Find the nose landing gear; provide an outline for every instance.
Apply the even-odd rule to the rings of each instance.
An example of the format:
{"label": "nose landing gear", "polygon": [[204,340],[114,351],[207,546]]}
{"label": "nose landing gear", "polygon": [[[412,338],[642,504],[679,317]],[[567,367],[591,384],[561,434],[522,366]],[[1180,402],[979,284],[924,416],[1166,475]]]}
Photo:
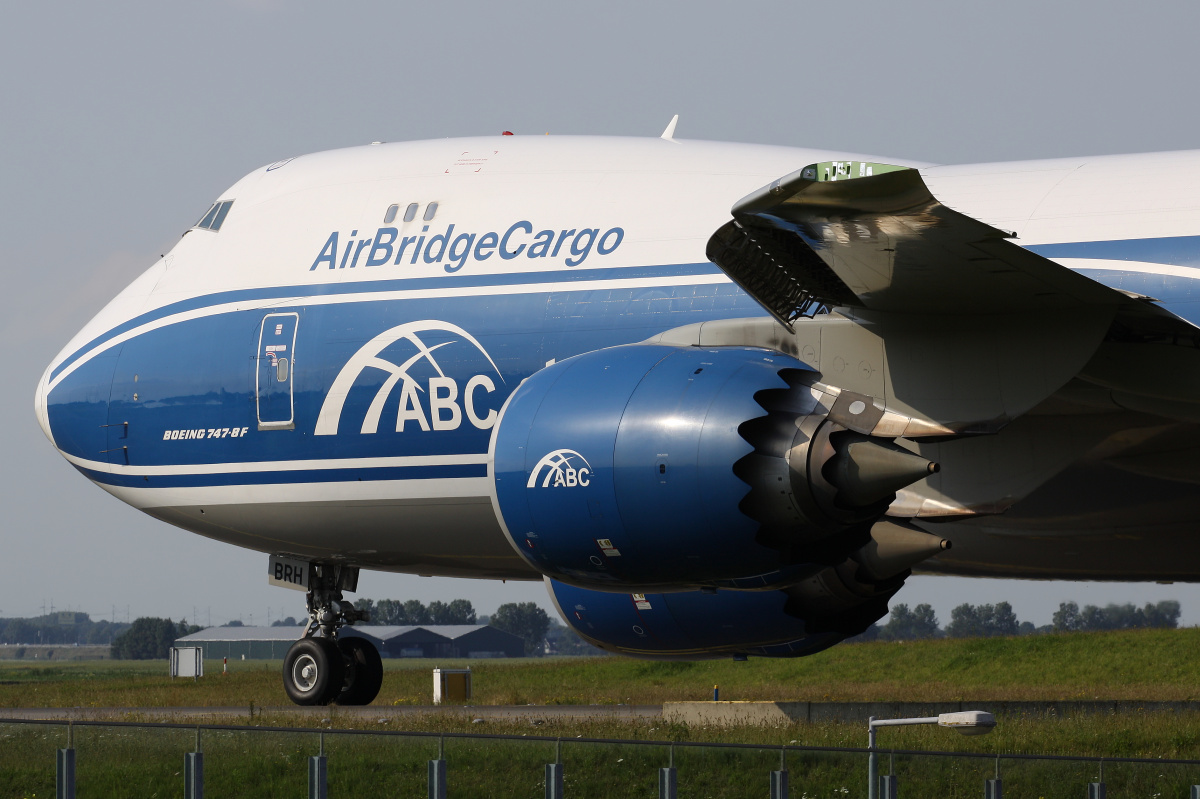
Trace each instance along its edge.
{"label": "nose landing gear", "polygon": [[382,661],[376,648],[367,640],[355,637],[339,638],[341,626],[368,620],[368,615],[342,599],[342,590],[354,591],[357,585],[358,568],[312,564],[309,568],[310,582],[307,598],[309,622],[304,635],[290,647],[284,659],[283,678],[285,692],[294,703],[301,705],[321,705],[333,702],[344,705],[367,705],[378,695],[382,681]]}

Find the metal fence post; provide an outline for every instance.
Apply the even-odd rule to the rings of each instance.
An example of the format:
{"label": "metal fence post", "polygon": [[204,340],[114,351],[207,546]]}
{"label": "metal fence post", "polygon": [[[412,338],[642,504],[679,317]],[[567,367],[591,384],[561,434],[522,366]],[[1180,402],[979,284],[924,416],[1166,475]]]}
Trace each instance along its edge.
{"label": "metal fence post", "polygon": [[664,767],[659,770],[658,791],[659,799],[677,799],[677,776],[676,769],[671,767]]}
{"label": "metal fence post", "polygon": [[770,777],[770,795],[771,799],[787,799],[788,795],[788,773],[785,769],[778,771],[772,771]]}
{"label": "metal fence post", "polygon": [[446,799],[447,793],[447,766],[444,751],[444,736],[439,736],[438,759],[428,761],[428,799]]}
{"label": "metal fence post", "polygon": [[674,764],[674,743],[669,748],[669,766],[660,769],[659,774],[659,799],[676,799],[677,795],[677,773]]}
{"label": "metal fence post", "polygon": [[56,799],[75,799],[75,750],[71,748],[57,749],[56,766]]}
{"label": "metal fence post", "polygon": [[73,726],[69,721],[67,727],[68,736],[67,747],[56,751],[56,799],[75,799],[75,750],[73,744]]}
{"label": "metal fence post", "polygon": [[428,760],[428,799],[446,799],[447,793],[447,775],[446,762],[444,759]]}
{"label": "metal fence post", "polygon": [[563,799],[564,788],[563,777],[563,765],[561,761],[561,738],[556,741],[555,763],[547,764],[545,770],[545,799]]}
{"label": "metal fence post", "polygon": [[1190,799],[1200,799],[1200,785],[1192,785],[1190,791]]}
{"label": "metal fence post", "polygon": [[185,753],[184,782],[184,793],[185,799],[203,799],[203,752]]}
{"label": "metal fence post", "polygon": [[788,772],[786,766],[786,749],[781,746],[780,761],[780,767],[778,771],[772,771],[770,775],[770,795],[771,799],[787,799],[788,795]]}
{"label": "metal fence post", "polygon": [[327,799],[327,759],[324,753],[324,736],[322,731],[320,735],[320,753],[315,756],[311,756],[309,760],[308,780],[309,788],[309,799]]}
{"label": "metal fence post", "polygon": [[546,764],[545,771],[546,782],[545,793],[546,799],[563,799],[563,768],[561,763]]}
{"label": "metal fence post", "polygon": [[324,755],[310,756],[309,763],[309,799],[327,799],[327,759]]}
{"label": "metal fence post", "polygon": [[1088,799],[1106,799],[1106,788],[1104,780],[1104,767],[1103,758],[1099,758],[1099,777],[1098,782],[1090,783],[1088,787]]}
{"label": "metal fence post", "polygon": [[985,799],[1002,799],[1002,783],[1000,769],[1000,758],[996,757],[995,777],[985,781]]}
{"label": "metal fence post", "polygon": [[890,774],[879,777],[879,799],[897,799],[898,795],[898,780],[895,774]]}
{"label": "metal fence post", "polygon": [[201,743],[201,728],[197,725],[196,732],[195,745],[192,753],[185,753],[184,780],[184,793],[185,799],[203,799],[203,757]]}

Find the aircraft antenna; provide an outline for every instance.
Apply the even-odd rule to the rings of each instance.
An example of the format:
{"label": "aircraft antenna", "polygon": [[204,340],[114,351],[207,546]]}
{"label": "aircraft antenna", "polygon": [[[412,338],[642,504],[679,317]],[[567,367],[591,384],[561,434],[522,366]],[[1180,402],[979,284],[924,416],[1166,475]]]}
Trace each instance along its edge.
{"label": "aircraft antenna", "polygon": [[679,119],[679,115],[675,114],[662,134],[661,138],[669,141],[673,141],[676,127]]}

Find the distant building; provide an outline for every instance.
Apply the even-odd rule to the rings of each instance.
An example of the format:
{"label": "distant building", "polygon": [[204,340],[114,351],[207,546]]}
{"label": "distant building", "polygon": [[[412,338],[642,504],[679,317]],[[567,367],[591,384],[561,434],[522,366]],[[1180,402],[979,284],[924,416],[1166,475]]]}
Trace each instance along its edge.
{"label": "distant building", "polygon": [[[421,626],[377,626],[345,627],[341,632],[342,637],[358,637],[371,641],[383,658],[489,658],[522,657],[523,641],[520,637],[486,625],[425,625]],[[283,659],[292,643],[303,635],[304,627],[254,627],[210,627],[176,640],[175,646],[201,646],[205,659]]]}
{"label": "distant building", "polygon": [[283,659],[288,649],[304,633],[304,627],[270,627],[225,626],[207,628],[198,632],[176,639],[174,646],[198,646],[204,649],[204,659]]}
{"label": "distant building", "polygon": [[487,625],[423,625],[419,626],[365,626],[343,629],[341,634],[362,637],[373,642],[384,658],[419,657],[479,658],[523,657],[524,643],[520,637]]}

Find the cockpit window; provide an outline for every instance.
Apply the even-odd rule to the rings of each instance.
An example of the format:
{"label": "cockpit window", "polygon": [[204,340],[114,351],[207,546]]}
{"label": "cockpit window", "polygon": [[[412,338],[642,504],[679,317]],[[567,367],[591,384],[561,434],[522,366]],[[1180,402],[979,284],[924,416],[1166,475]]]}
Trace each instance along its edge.
{"label": "cockpit window", "polygon": [[215,216],[220,204],[216,203],[210,207],[204,216],[195,226],[196,227],[208,229],[210,226],[212,221]]}
{"label": "cockpit window", "polygon": [[234,201],[232,200],[226,200],[214,204],[195,227],[216,231],[220,229]]}
{"label": "cockpit window", "polygon": [[211,224],[211,229],[215,231],[220,229],[234,201],[230,200],[219,203],[217,213]]}

